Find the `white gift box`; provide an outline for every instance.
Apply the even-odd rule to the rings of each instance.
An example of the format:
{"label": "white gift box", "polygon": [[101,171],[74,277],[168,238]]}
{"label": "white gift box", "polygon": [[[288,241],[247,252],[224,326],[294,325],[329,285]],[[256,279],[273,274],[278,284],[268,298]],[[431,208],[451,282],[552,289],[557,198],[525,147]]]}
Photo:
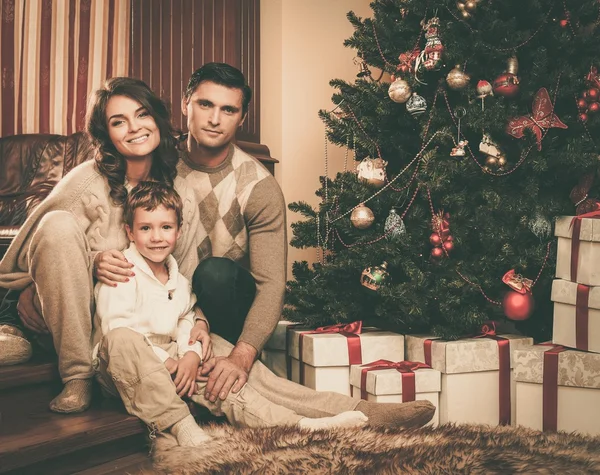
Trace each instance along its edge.
{"label": "white gift box", "polygon": [[287,370],[286,351],[264,349],[261,353],[260,359],[262,363],[270,369],[273,373],[282,378],[288,379]]}
{"label": "white gift box", "polygon": [[265,344],[264,349],[269,350],[287,351],[286,342],[286,333],[288,325],[294,325],[294,323],[289,321],[284,320],[280,320],[277,325],[273,333],[269,339]]}
{"label": "white gift box", "polygon": [[[402,374],[395,369],[382,369],[368,371],[366,377],[366,383],[365,387],[367,394],[366,400],[381,403],[399,403],[403,402],[403,381]],[[439,426],[439,395],[441,388],[441,373],[433,369],[422,368],[413,371],[415,376],[415,400],[427,400],[436,406],[436,411],[432,419],[428,425]],[[361,380],[362,370],[366,368],[361,365],[351,365],[350,380],[353,389],[352,396],[357,399],[361,399]]]}
{"label": "white gift box", "polygon": [[[556,389],[557,401],[556,414],[557,430],[569,432],[575,431],[595,435],[600,435],[600,354],[575,350],[567,350],[558,354],[557,391]],[[544,353],[554,347],[537,345],[524,349],[518,350],[514,353],[517,406],[516,413],[516,424],[542,431],[544,425],[544,402],[543,398],[544,362]]]}
{"label": "white gift box", "polygon": [[[332,391],[351,396],[350,375],[350,365],[348,345],[348,338],[338,333],[322,333],[316,334],[306,333],[303,338],[302,361],[304,372],[304,386],[320,391]],[[404,359],[404,336],[396,333],[363,328],[363,333],[359,334],[361,346],[361,357],[363,362],[369,362],[381,359],[396,361]],[[291,331],[290,345],[288,351],[292,359],[291,364],[292,380],[300,384],[300,358],[299,351],[300,333],[312,331],[305,329],[295,329]]]}
{"label": "white gift box", "polygon": [[554,303],[553,335],[552,339],[553,343],[586,351],[600,353],[600,287],[589,287],[589,294],[586,299],[582,298],[579,322],[577,316],[577,297],[579,284],[559,279],[553,281],[551,298]]}
{"label": "white gift box", "polygon": [[557,254],[556,277],[565,280],[592,286],[600,286],[600,220],[585,218],[581,220],[581,226],[579,239],[580,243],[579,253],[577,261],[577,274],[576,279],[571,274],[571,252],[573,228],[570,224],[574,216],[565,216],[557,219],[555,226],[555,234],[558,238]]}
{"label": "white gift box", "polygon": [[[406,335],[407,360],[425,362],[424,341],[432,338],[431,351],[431,367],[441,372],[441,387],[439,411],[440,425],[449,422],[498,425],[500,418],[500,390],[499,353],[497,341],[490,338],[467,338],[454,341],[439,340],[434,337],[422,335]],[[510,340],[511,369],[513,365],[513,354],[516,349],[528,346],[533,343],[532,338],[518,335],[503,334],[499,336]],[[514,424],[515,403],[514,382],[511,376],[510,400],[511,420]]]}

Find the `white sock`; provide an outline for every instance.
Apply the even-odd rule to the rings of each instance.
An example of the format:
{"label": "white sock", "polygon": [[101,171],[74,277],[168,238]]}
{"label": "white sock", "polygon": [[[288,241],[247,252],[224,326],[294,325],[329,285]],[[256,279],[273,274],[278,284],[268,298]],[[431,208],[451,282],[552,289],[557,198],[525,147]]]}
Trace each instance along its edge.
{"label": "white sock", "polygon": [[183,419],[172,426],[170,430],[172,434],[176,437],[177,441],[180,446],[188,446],[199,447],[204,445],[204,444],[212,439],[206,432],[197,425],[192,415],[188,415]]}
{"label": "white sock", "polygon": [[315,430],[335,428],[350,428],[365,425],[369,418],[359,411],[346,411],[331,417],[315,418],[303,418],[298,422],[298,426],[304,429]]}

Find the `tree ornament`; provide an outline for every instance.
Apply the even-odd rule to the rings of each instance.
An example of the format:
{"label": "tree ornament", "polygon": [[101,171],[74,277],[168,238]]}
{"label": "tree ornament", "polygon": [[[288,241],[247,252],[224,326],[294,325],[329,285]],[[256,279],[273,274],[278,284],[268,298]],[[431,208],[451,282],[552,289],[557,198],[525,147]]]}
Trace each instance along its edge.
{"label": "tree ornament", "polygon": [[494,94],[510,98],[516,96],[519,91],[519,78],[517,77],[518,69],[518,61],[515,55],[507,60],[507,68],[505,72],[500,75],[494,80],[493,87]]}
{"label": "tree ornament", "polygon": [[588,108],[588,104],[586,100],[584,98],[580,98],[579,100],[578,98],[577,105],[579,110],[585,110]]}
{"label": "tree ornament", "polygon": [[535,236],[541,239],[545,239],[550,237],[552,228],[551,222],[544,216],[538,212],[529,220],[528,226],[529,228]]}
{"label": "tree ornament", "polygon": [[479,80],[476,87],[477,93],[477,98],[481,99],[482,103],[482,112],[484,109],[484,102],[485,98],[489,96],[493,96],[493,89],[491,84],[486,80]]}
{"label": "tree ornament", "polygon": [[449,155],[452,157],[465,157],[466,155],[465,147],[468,145],[468,141],[465,139],[461,139],[461,120],[466,114],[466,109],[463,107],[457,107],[454,113],[454,117],[458,120],[457,133],[457,139],[455,143],[455,147],[453,147]]}
{"label": "tree ornament", "polygon": [[409,84],[406,80],[400,78],[395,80],[390,86],[388,92],[389,97],[395,102],[400,103],[405,103],[411,96],[412,92],[411,88]]}
{"label": "tree ornament", "polygon": [[388,162],[380,158],[372,159],[374,158],[365,158],[357,165],[357,173],[359,178],[364,181],[379,188],[383,187],[385,183],[386,175],[385,167],[387,166]]}
{"label": "tree ornament", "polygon": [[600,91],[596,88],[591,88],[586,91],[585,91],[584,95],[585,99],[589,102],[593,102],[597,101],[600,96]]}
{"label": "tree ornament", "polygon": [[509,319],[519,321],[528,319],[532,314],[534,307],[534,300],[531,292],[531,288],[533,284],[532,280],[525,278],[520,275],[515,273],[514,269],[510,269],[501,280],[511,288],[504,297],[502,306],[504,313]]}
{"label": "tree ornament", "polygon": [[418,116],[424,113],[427,109],[427,105],[426,100],[415,92],[413,92],[412,95],[406,104],[406,108],[409,113],[414,117]]}
{"label": "tree ornament", "polygon": [[367,268],[362,271],[360,281],[361,285],[371,290],[375,291],[379,290],[382,286],[386,284],[389,279],[389,273],[387,270],[387,262],[384,261],[380,266],[370,267]]}
{"label": "tree ornament", "polygon": [[488,133],[484,133],[481,141],[479,145],[479,151],[486,155],[485,163],[489,170],[500,170],[506,165],[507,161],[503,153],[497,143],[496,144]]}
{"label": "tree ornament", "polygon": [[443,258],[444,254],[444,252],[442,248],[440,247],[436,247],[431,250],[431,257],[436,260]]}
{"label": "tree ornament", "polygon": [[434,246],[431,252],[431,257],[436,260],[438,260],[448,255],[449,252],[453,250],[454,246],[453,242],[453,238],[450,234],[449,227],[449,214],[439,210],[432,218],[431,224],[433,232],[429,237],[430,243]]}
{"label": "tree ornament", "polygon": [[461,0],[456,2],[456,6],[459,11],[461,17],[466,20],[471,19],[476,10],[477,5],[479,4],[481,0]]}
{"label": "tree ornament", "polygon": [[579,120],[586,123],[589,117],[588,114],[593,114],[597,112],[600,105],[598,102],[598,96],[600,96],[600,77],[597,72],[597,68],[594,66],[590,66],[590,72],[585,77],[585,81],[587,85],[588,89],[583,91],[577,101],[577,106],[580,112],[579,116]]}
{"label": "tree ornament", "polygon": [[384,226],[384,231],[387,239],[393,242],[400,242],[403,236],[406,232],[406,228],[404,223],[401,217],[397,212],[395,208],[391,208],[388,216],[386,219]]}
{"label": "tree ornament", "polygon": [[426,71],[432,71],[439,70],[442,65],[442,56],[444,49],[444,47],[439,37],[440,19],[436,16],[427,21],[423,28],[425,31],[426,44],[423,50],[419,55],[415,64],[415,79],[421,83],[426,84],[419,79],[417,74]]}
{"label": "tree ornament", "polygon": [[600,103],[596,102],[592,102],[589,106],[588,108],[588,112],[592,114],[593,114],[597,113],[600,109]]}
{"label": "tree ornament", "polygon": [[431,244],[436,247],[440,246],[442,244],[442,240],[441,236],[437,233],[435,233],[435,232],[431,234],[429,239]]}
{"label": "tree ornament", "polygon": [[578,115],[580,121],[586,123],[588,119],[588,115],[585,113],[580,113],[579,116]]}
{"label": "tree ornament", "polygon": [[358,229],[365,229],[371,226],[374,221],[374,215],[371,209],[366,206],[362,203],[361,203],[352,211],[350,219],[353,225]]}
{"label": "tree ornament", "polygon": [[399,55],[399,63],[396,69],[397,74],[399,72],[405,74],[411,74],[414,72],[414,68],[415,62],[420,53],[420,49],[416,46],[412,51],[408,51]]}
{"label": "tree ornament", "polygon": [[548,91],[544,88],[539,89],[534,98],[531,115],[526,116],[522,116],[515,118],[509,120],[505,131],[510,135],[516,138],[520,138],[524,136],[524,129],[531,129],[536,137],[538,151],[542,149],[541,142],[544,129],[555,128],[567,129],[568,128],[558,117],[553,111],[553,106]]}
{"label": "tree ornament", "polygon": [[[442,244],[442,246],[447,253],[448,251],[448,253],[452,251],[454,247],[453,241],[449,239]],[[447,238],[451,238],[453,236],[450,236]]]}
{"label": "tree ornament", "polygon": [[568,19],[561,19],[559,22],[559,24],[561,28],[565,28],[567,27],[569,23]]}
{"label": "tree ornament", "polygon": [[457,64],[454,69],[449,72],[446,79],[449,87],[454,90],[461,90],[465,88],[469,83],[470,79],[470,75],[464,72],[461,65]]}

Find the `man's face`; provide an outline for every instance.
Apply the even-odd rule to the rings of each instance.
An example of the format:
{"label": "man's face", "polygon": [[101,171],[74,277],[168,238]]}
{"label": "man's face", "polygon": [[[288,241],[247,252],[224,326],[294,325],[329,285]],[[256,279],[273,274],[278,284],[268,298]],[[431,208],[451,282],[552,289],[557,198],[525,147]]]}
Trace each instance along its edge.
{"label": "man's face", "polygon": [[200,147],[216,150],[223,149],[232,141],[239,126],[241,126],[245,118],[242,112],[242,99],[243,95],[240,89],[230,88],[206,80],[199,85],[188,100],[182,99],[182,110],[187,119],[187,125],[190,134]]}

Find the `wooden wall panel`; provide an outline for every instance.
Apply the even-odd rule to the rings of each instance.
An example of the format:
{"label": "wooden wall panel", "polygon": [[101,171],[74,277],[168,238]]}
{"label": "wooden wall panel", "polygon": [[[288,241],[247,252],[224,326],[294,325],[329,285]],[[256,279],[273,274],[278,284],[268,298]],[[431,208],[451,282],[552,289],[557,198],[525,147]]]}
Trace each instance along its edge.
{"label": "wooden wall panel", "polygon": [[241,69],[254,93],[246,122],[238,134],[238,140],[260,143],[260,120],[259,107],[260,101],[259,54],[259,0],[131,0],[131,60],[130,75],[144,80],[154,90],[171,103],[175,126],[185,131],[185,119],[179,110],[182,93],[192,72],[206,62],[225,62]]}

